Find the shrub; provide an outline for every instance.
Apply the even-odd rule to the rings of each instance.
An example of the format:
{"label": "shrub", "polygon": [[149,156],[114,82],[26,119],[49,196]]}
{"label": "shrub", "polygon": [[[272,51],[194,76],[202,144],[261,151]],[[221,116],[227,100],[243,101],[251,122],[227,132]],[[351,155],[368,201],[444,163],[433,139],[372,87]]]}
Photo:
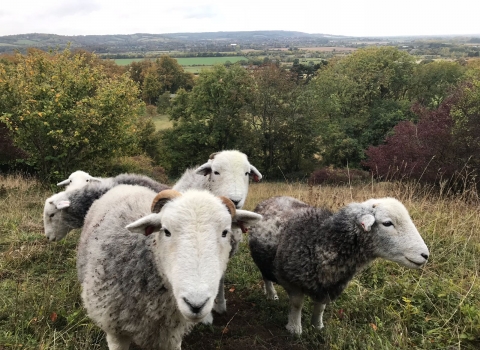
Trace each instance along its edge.
{"label": "shrub", "polygon": [[310,175],[308,182],[309,185],[333,184],[337,185],[354,184],[368,181],[370,178],[370,172],[364,171],[357,169],[341,169],[330,167],[325,168],[317,169]]}
{"label": "shrub", "polygon": [[168,178],[163,167],[154,165],[151,158],[145,155],[140,155],[136,156],[127,156],[116,158],[107,164],[105,164],[103,168],[107,176],[114,176],[118,175],[122,173],[135,173],[145,175],[150,177],[161,183],[168,183]]}

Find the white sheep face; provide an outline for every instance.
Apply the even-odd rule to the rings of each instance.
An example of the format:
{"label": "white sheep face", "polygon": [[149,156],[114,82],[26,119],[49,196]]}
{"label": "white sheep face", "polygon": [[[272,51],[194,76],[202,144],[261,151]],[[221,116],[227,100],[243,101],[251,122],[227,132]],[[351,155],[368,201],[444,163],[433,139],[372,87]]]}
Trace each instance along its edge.
{"label": "white sheep face", "polygon": [[376,225],[371,229],[375,235],[376,249],[376,254],[380,257],[396,262],[406,267],[415,269],[420,268],[426,263],[430,252],[411,219],[407,210],[402,203],[393,198],[383,198],[381,199],[370,199],[362,204],[373,210],[374,215],[369,222],[368,214],[362,221],[362,225],[368,231],[372,225]]}
{"label": "white sheep face", "polygon": [[57,186],[67,186],[64,191],[72,191],[83,187],[87,185],[88,183],[93,182],[97,182],[101,181],[101,179],[93,177],[87,173],[79,170],[74,172],[67,178],[69,179],[64,180],[61,182],[57,183]]}
{"label": "white sheep face", "polygon": [[158,214],[151,214],[127,226],[130,231],[144,234],[159,230],[156,234],[154,246],[156,259],[159,270],[171,284],[173,293],[180,311],[186,319],[197,322],[209,315],[214,305],[214,300],[217,294],[219,282],[226,269],[230,250],[231,229],[232,217],[223,202],[217,197],[206,191],[191,190],[167,203]]}
{"label": "white sheep face", "polygon": [[246,155],[242,152],[231,150],[233,151],[224,151],[217,153],[206,163],[196,169],[196,173],[201,175],[210,176],[209,190],[217,196],[224,196],[228,198],[235,204],[236,208],[242,208],[245,202],[248,192],[249,180],[249,176],[253,177],[254,181],[260,181],[262,177],[261,173],[252,165],[250,164]]}
{"label": "white sheep face", "polygon": [[44,231],[47,238],[51,241],[58,241],[64,238],[68,233],[71,229],[66,223],[62,216],[64,209],[70,207],[70,202],[67,198],[64,191],[56,194],[48,198],[45,202],[43,215],[44,227]]}

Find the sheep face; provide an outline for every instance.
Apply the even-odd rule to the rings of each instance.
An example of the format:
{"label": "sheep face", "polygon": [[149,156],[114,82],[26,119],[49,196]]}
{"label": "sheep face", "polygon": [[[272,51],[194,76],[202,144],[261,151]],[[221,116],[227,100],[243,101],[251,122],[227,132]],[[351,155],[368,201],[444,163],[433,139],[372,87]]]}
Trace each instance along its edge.
{"label": "sheep face", "polygon": [[218,196],[224,196],[228,198],[235,204],[236,208],[242,208],[248,193],[249,175],[257,182],[261,180],[262,176],[260,172],[255,167],[249,163],[247,156],[243,153],[238,151],[223,151],[211,155],[209,161],[196,169],[195,172],[202,175],[209,176],[209,190],[214,194]]}
{"label": "sheep face", "polygon": [[130,231],[145,234],[156,232],[153,249],[157,266],[159,273],[165,277],[169,282],[179,310],[187,320],[197,322],[209,315],[214,305],[214,299],[217,294],[219,281],[226,270],[230,249],[232,217],[227,208],[219,198],[206,191],[189,190],[182,195],[167,202],[163,207],[160,212],[146,216],[127,226]]}
{"label": "sheep face", "polygon": [[92,177],[92,176],[85,172],[79,170],[72,173],[67,179],[57,183],[57,186],[67,186],[66,191],[67,189],[70,191],[81,188],[91,182],[97,182],[102,181],[98,178]]}
{"label": "sheep face", "polygon": [[70,202],[65,195],[65,192],[60,192],[48,198],[45,202],[43,215],[44,227],[45,236],[51,241],[58,241],[64,238],[68,233],[71,229],[65,222],[62,217],[63,211],[66,208],[70,207]]}
{"label": "sheep face", "polygon": [[362,204],[372,213],[361,216],[361,224],[365,231],[372,231],[376,253],[377,256],[396,262],[406,267],[415,269],[420,268],[426,263],[429,256],[429,251],[424,241],[420,235],[411,219],[407,210],[398,200],[391,198],[384,198],[380,199],[370,199]]}

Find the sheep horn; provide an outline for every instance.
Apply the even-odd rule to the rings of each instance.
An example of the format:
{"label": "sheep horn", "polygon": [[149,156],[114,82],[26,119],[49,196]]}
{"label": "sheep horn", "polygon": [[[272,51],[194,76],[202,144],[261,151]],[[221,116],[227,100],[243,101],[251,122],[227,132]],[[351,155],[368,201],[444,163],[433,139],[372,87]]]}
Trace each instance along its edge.
{"label": "sheep horn", "polygon": [[213,160],[216,155],[220,153],[221,152],[214,152],[216,153],[212,153],[209,157],[210,160]]}
{"label": "sheep horn", "polygon": [[157,194],[152,203],[151,209],[152,213],[159,213],[163,207],[166,203],[174,198],[181,196],[181,193],[177,191],[173,190],[163,190]]}
{"label": "sheep horn", "polygon": [[235,206],[231,200],[226,197],[222,196],[218,197],[220,198],[227,208],[233,219],[235,217],[236,213],[236,211]]}

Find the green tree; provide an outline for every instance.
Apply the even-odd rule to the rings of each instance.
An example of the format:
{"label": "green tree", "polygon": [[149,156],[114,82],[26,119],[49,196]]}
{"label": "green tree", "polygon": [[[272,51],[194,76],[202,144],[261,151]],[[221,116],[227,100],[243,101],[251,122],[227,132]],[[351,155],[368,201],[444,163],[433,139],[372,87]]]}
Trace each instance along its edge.
{"label": "green tree", "polygon": [[434,61],[424,64],[417,64],[414,69],[414,72],[410,81],[410,85],[408,93],[409,99],[413,101],[417,101],[423,105],[430,108],[436,108],[451,91],[456,84],[461,80],[466,69],[456,62],[441,60],[443,61]]}
{"label": "green tree", "polygon": [[227,149],[237,148],[241,145],[248,144],[245,140],[249,137],[248,126],[245,120],[245,116],[251,97],[252,78],[246,70],[236,65],[228,68],[222,65],[217,65],[213,69],[205,71],[200,75],[193,90],[189,93],[184,90],[178,90],[177,95],[173,100],[170,110],[171,119],[175,122],[173,128],[164,132],[164,151],[166,164],[172,174],[179,174],[185,167],[204,160],[212,152]]}
{"label": "green tree", "polygon": [[28,154],[27,162],[37,170],[42,180],[48,182],[62,178],[74,169],[96,170],[104,163],[116,156],[132,154],[137,151],[139,138],[136,127],[138,116],[143,103],[138,99],[139,92],[135,83],[126,75],[115,77],[107,77],[102,66],[89,64],[84,54],[80,53],[72,55],[69,50],[51,54],[31,49],[27,55],[16,55],[16,64],[0,65],[0,119],[11,131],[15,144]]}

